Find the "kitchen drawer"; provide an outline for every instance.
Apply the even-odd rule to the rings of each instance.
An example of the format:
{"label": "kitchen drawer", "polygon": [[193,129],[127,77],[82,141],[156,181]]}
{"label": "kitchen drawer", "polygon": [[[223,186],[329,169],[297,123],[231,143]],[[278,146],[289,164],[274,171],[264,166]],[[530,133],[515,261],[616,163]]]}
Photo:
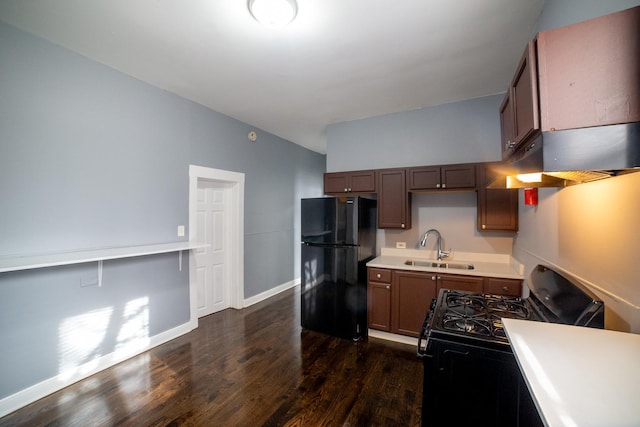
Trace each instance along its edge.
{"label": "kitchen drawer", "polygon": [[484,293],[515,296],[521,296],[522,281],[514,279],[494,278],[485,278],[484,289]]}
{"label": "kitchen drawer", "polygon": [[375,268],[369,268],[369,281],[373,281],[387,283],[391,283],[391,270]]}

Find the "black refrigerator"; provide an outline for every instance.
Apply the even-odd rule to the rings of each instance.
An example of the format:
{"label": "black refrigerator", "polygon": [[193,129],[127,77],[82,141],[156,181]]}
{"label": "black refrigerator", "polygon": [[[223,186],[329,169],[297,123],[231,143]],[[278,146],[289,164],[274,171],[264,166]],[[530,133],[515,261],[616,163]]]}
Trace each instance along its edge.
{"label": "black refrigerator", "polygon": [[367,278],[366,263],[376,256],[376,200],[359,197],[324,197],[322,198],[301,199],[301,328],[324,333],[338,337],[357,340],[367,335]]}

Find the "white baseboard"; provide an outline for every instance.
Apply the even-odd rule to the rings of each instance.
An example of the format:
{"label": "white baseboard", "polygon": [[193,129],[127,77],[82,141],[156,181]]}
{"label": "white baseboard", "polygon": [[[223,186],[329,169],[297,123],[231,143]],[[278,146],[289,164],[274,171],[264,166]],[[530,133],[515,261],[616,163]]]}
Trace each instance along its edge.
{"label": "white baseboard", "polygon": [[377,338],[405,344],[414,346],[417,350],[418,338],[416,338],[395,334],[377,330],[372,329],[368,329],[368,336],[372,338]]}
{"label": "white baseboard", "polygon": [[188,322],[149,338],[149,341],[146,346],[124,353],[125,352],[112,353],[105,355],[79,366],[71,374],[65,373],[60,374],[36,384],[4,398],[0,400],[0,418],[16,410],[72,384],[139,354],[143,353],[159,345],[167,342],[189,332],[193,329],[191,322]]}
{"label": "white baseboard", "polygon": [[244,307],[247,307],[267,299],[291,288],[298,286],[301,282],[300,277],[291,281],[275,287],[259,294],[248,298],[244,300]]}

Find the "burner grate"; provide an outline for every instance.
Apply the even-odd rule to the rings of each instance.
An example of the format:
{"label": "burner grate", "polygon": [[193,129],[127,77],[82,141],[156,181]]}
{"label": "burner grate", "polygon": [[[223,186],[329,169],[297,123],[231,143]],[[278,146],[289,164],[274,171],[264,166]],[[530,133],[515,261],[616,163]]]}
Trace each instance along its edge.
{"label": "burner grate", "polygon": [[495,338],[501,341],[507,340],[501,318],[512,318],[527,319],[531,316],[522,298],[493,295],[474,294],[455,291],[449,291],[443,302],[443,312],[441,326],[445,330],[487,338]]}

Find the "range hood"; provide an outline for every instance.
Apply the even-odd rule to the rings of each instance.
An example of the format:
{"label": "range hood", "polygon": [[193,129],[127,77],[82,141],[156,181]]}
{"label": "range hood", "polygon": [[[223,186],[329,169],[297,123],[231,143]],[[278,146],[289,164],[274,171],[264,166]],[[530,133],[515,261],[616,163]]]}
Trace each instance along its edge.
{"label": "range hood", "polygon": [[489,184],[488,188],[562,187],[611,177],[622,174],[640,171],[640,122],[547,132],[543,132],[519,150],[508,160],[500,164],[493,170],[500,176]]}

